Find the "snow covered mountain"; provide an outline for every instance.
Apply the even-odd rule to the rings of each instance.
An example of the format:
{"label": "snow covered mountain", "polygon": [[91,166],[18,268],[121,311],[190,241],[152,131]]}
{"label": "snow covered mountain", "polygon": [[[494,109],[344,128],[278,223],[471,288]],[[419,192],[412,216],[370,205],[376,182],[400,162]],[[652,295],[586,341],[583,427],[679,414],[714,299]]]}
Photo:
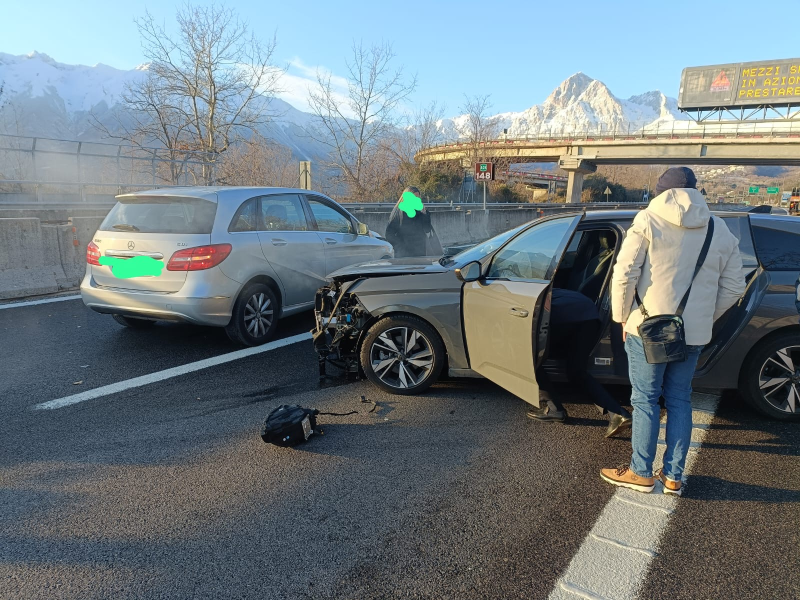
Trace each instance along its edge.
{"label": "snow covered mountain", "polygon": [[[95,118],[113,130],[115,112],[124,110],[118,102],[126,85],[147,76],[147,64],[132,70],[121,70],[102,64],[91,66],[62,64],[43,53],[35,52],[28,55],[16,56],[0,52],[0,133],[86,141],[101,141],[105,135],[93,124]],[[308,137],[307,130],[314,116],[298,110],[283,100],[275,98],[270,101],[269,112],[276,116],[263,133],[290,148],[297,157],[303,158],[319,155],[325,149]]]}
{"label": "snow covered mountain", "polygon": [[[0,133],[93,141],[103,140],[103,135],[93,124],[94,117],[109,127],[115,122],[115,112],[124,110],[118,101],[127,84],[147,75],[147,65],[130,70],[121,70],[102,64],[91,66],[62,64],[43,53],[34,52],[28,55],[18,56],[0,53]],[[599,128],[623,130],[629,127],[633,130],[666,122],[687,122],[687,117],[678,111],[676,101],[655,90],[623,100],[614,96],[605,84],[582,73],[575,73],[554,90],[543,103],[534,105],[522,112],[508,112],[495,115],[497,132],[508,129],[508,136],[591,130]],[[325,148],[311,139],[307,132],[314,118],[311,114],[298,110],[283,100],[273,98],[269,109],[276,117],[263,133],[290,148],[299,159],[323,155]],[[438,126],[446,139],[465,138],[467,115],[441,120]]]}
{"label": "snow covered mountain", "polygon": [[[677,110],[677,101],[658,91],[647,92],[624,100],[614,96],[605,84],[580,72],[571,76],[552,92],[542,104],[537,104],[522,112],[501,113],[494,116],[498,132],[508,128],[508,136],[534,135],[546,132],[560,133],[579,132],[598,129],[622,131],[630,127],[632,131],[666,122],[679,121],[685,122],[689,119]],[[467,136],[467,114],[450,119],[445,119],[438,124],[446,139],[452,139]]]}

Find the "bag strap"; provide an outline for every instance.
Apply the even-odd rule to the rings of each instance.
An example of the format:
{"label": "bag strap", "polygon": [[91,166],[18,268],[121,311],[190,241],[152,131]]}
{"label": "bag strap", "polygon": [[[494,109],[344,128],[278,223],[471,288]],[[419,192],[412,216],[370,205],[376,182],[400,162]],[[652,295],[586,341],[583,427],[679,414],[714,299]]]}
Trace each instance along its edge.
{"label": "bag strap", "polygon": [[[714,220],[712,215],[709,221],[705,238],[704,243],[701,249],[689,287],[686,291],[675,313],[678,317],[682,316],[688,300],[693,283],[704,263],[708,253],[713,236],[714,230]],[[634,290],[636,300],[640,310],[645,319],[649,318],[649,315],[645,308],[636,288]]]}

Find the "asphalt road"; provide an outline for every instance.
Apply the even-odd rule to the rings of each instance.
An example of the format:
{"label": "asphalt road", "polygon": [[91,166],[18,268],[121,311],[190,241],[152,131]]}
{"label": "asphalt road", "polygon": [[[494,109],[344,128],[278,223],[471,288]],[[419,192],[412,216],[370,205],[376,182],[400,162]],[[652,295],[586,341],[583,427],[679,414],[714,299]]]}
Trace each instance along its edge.
{"label": "asphalt road", "polygon": [[[525,404],[487,381],[447,380],[422,397],[387,396],[366,382],[317,381],[315,355],[308,341],[55,410],[32,410],[39,403],[236,350],[221,330],[164,324],[146,332],[123,329],[109,317],[89,312],[79,300],[0,310],[0,403],[0,599],[264,598],[546,598],[616,490],[599,480],[597,469],[627,461],[630,439],[604,440],[605,422],[594,407],[568,395],[571,425],[543,424],[525,419]],[[800,437],[797,426],[759,419],[734,397],[724,399],[697,460],[687,493],[671,518],[663,544],[643,583],[641,598],[800,598]],[[319,417],[324,434],[293,450],[264,445],[257,432],[267,412],[284,402],[357,415]],[[299,315],[279,325],[279,339],[309,330],[311,315]]]}

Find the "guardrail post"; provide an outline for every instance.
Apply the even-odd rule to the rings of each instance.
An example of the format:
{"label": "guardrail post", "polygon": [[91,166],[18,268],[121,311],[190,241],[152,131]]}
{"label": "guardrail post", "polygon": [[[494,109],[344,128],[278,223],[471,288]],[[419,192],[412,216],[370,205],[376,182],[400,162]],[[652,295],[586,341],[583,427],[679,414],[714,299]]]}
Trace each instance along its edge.
{"label": "guardrail post", "polygon": [[77,174],[79,194],[81,202],[85,202],[84,187],[82,183],[81,164],[81,154],[82,142],[78,142],[78,146],[76,156],[77,170]]}
{"label": "guardrail post", "polygon": [[116,180],[118,184],[121,182],[121,178],[120,155],[122,146],[120,145],[119,144],[116,156]]}
{"label": "guardrail post", "polygon": [[[38,180],[37,168],[36,153],[36,144],[37,138],[33,138],[31,149],[31,156],[33,172],[33,180],[36,181]],[[37,192],[37,199],[39,199],[38,190]]]}

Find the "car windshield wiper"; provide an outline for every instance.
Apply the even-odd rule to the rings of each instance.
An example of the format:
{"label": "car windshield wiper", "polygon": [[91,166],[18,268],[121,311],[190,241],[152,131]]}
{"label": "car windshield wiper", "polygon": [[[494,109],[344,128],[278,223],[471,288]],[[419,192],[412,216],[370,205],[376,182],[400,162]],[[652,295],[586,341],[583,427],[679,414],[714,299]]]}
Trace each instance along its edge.
{"label": "car windshield wiper", "polygon": [[113,227],[111,228],[128,231],[139,232],[140,230],[139,228],[133,225],[125,224],[116,224],[111,226]]}
{"label": "car windshield wiper", "polygon": [[448,266],[448,264],[453,262],[449,256],[442,256],[438,261],[441,266]]}

